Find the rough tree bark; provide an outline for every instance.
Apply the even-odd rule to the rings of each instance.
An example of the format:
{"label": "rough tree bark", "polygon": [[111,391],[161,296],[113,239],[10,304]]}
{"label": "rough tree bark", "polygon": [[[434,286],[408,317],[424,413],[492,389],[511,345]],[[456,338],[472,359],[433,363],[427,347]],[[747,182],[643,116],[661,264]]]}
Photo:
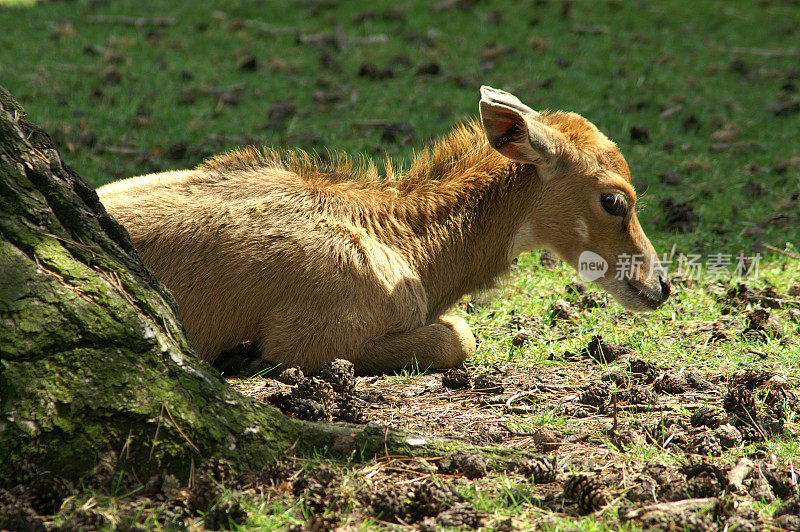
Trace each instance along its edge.
{"label": "rough tree bark", "polygon": [[[253,469],[284,453],[326,452],[367,458],[377,454],[436,455],[464,447],[452,441],[415,437],[376,426],[357,427],[314,424],[290,419],[275,409],[258,404],[232,390],[212,367],[196,358],[179,322],[173,299],[141,263],[126,232],[105,211],[93,189],[64,163],[47,134],[26,120],[24,111],[6,90],[0,87],[0,472],[27,462],[64,478],[78,479],[95,465],[112,457],[120,468],[135,472],[141,478],[164,468],[186,478],[193,463],[212,456],[229,458],[242,469]],[[502,462],[503,451],[494,453]]]}

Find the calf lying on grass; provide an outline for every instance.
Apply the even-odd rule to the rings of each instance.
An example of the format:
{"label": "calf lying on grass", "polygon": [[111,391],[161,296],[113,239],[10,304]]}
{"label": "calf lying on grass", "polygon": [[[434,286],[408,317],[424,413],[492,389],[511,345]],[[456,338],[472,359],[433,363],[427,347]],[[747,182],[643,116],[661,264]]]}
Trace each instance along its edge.
{"label": "calf lying on grass", "polygon": [[[668,297],[670,287],[634,212],[636,199],[626,162],[614,144],[585,119],[573,113],[537,113],[509,93],[482,86],[480,105],[481,122],[459,126],[434,146],[418,155],[406,173],[387,163],[387,175],[381,179],[373,165],[357,166],[344,156],[326,164],[300,151],[281,152],[248,148],[212,158],[195,169],[135,177],[103,186],[97,191],[107,210],[127,228],[146,265],[173,292],[189,335],[202,358],[211,362],[223,351],[248,340],[258,344],[263,360],[312,371],[337,357],[352,361],[357,372],[378,372],[406,367],[445,368],[458,365],[475,351],[475,340],[465,320],[443,313],[463,295],[491,283],[522,252],[547,247],[576,269],[585,253],[608,264],[608,273],[596,281],[626,307],[635,311],[653,310]],[[642,257],[623,279],[615,274],[619,257]]]}

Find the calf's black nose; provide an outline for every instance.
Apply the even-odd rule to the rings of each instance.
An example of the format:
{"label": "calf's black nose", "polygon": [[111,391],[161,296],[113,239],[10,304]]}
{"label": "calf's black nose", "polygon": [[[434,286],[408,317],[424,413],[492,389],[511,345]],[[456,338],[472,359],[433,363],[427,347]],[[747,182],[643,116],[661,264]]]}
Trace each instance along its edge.
{"label": "calf's black nose", "polygon": [[661,290],[661,294],[664,301],[669,297],[671,290],[671,286],[668,279],[665,275],[661,275],[659,278]]}

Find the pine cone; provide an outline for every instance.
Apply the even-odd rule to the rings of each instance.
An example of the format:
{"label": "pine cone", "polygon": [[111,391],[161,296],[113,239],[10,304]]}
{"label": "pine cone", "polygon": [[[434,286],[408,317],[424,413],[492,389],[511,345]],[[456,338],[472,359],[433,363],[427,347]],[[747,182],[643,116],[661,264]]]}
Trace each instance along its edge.
{"label": "pine cone", "polygon": [[601,408],[609,401],[611,395],[608,387],[598,383],[594,383],[587,386],[584,391],[580,395],[578,401],[582,404],[584,404]]}
{"label": "pine cone", "polygon": [[692,441],[691,448],[691,452],[705,456],[720,456],[722,453],[722,448],[720,443],[713,433],[706,432],[699,435]]}
{"label": "pine cone", "polygon": [[305,379],[305,377],[302,371],[299,367],[290,367],[280,373],[276,378],[278,381],[288,385],[296,385],[300,382]]}
{"label": "pine cone", "polygon": [[355,424],[362,424],[367,422],[366,416],[363,409],[358,403],[358,398],[351,395],[342,395],[337,402],[333,412],[334,419]]}
{"label": "pine cone", "polygon": [[447,388],[452,389],[461,389],[470,387],[470,376],[468,370],[462,366],[463,367],[454,368],[447,371],[442,375],[442,385]]}
{"label": "pine cone", "polygon": [[227,500],[215,506],[204,515],[204,528],[208,530],[228,530],[232,528],[237,528],[245,522],[248,516],[247,511],[235,500]]}
{"label": "pine cone", "polygon": [[290,474],[290,468],[284,463],[280,461],[273,462],[268,462],[262,469],[258,477],[261,482],[267,484],[276,484],[289,478]]}
{"label": "pine cone", "polygon": [[738,387],[742,386],[751,391],[762,386],[768,382],[775,374],[769,371],[754,369],[747,369],[738,371],[731,376],[729,380],[729,386],[734,387]]}
{"label": "pine cone", "polygon": [[691,425],[694,427],[706,426],[710,428],[715,429],[725,422],[725,417],[724,413],[713,407],[702,406],[693,412],[690,419]]}
{"label": "pine cone", "polygon": [[639,386],[632,386],[626,393],[628,403],[633,404],[654,404],[656,401],[656,397],[652,390],[647,386],[637,385]]}
{"label": "pine cone", "polygon": [[8,468],[6,473],[1,476],[5,478],[0,479],[0,487],[9,489],[21,485],[26,486],[30,485],[39,477],[40,473],[38,469],[34,464],[27,462],[23,462],[14,467]]}
{"label": "pine cone", "polygon": [[758,406],[752,393],[744,387],[739,386],[730,388],[724,397],[723,404],[725,411],[732,415],[737,417],[740,422],[751,425],[758,419]]}
{"label": "pine cone", "polygon": [[28,486],[27,494],[30,505],[38,514],[44,515],[48,515],[57,513],[61,506],[65,498],[69,496],[71,491],[70,485],[64,480],[60,478],[47,476],[40,476]]}
{"label": "pine cone", "polygon": [[461,501],[462,497],[448,486],[441,486],[432,480],[426,480],[414,486],[408,504],[408,517],[417,521],[429,516],[435,516],[454,503]]}
{"label": "pine cone", "polygon": [[292,397],[295,399],[307,399],[315,401],[327,407],[334,402],[335,393],[331,384],[315,377],[304,379],[298,383],[296,388],[292,390]]}
{"label": "pine cone", "polygon": [[29,531],[44,532],[45,528],[43,519],[37,516],[35,512],[25,501],[21,500],[14,496],[7,490],[0,488],[0,530],[21,531]]}
{"label": "pine cone", "polygon": [[318,377],[324,381],[330,383],[336,393],[351,393],[355,387],[356,381],[354,373],[354,367],[351,361],[340,359],[335,360],[323,365],[318,372]]}
{"label": "pine cone", "polygon": [[634,359],[629,361],[629,372],[631,373],[635,380],[643,382],[647,384],[654,382],[657,377],[661,372],[661,370],[658,365],[651,361],[643,359]]}
{"label": "pine cone", "polygon": [[327,532],[336,530],[341,520],[339,516],[334,514],[328,514],[320,515],[318,514],[311,517],[311,519],[305,524],[304,532]]}
{"label": "pine cone", "polygon": [[394,489],[389,489],[385,491],[379,491],[369,496],[369,505],[371,506],[373,515],[385,521],[396,521],[400,519],[404,519],[406,512],[406,506],[402,497]]}
{"label": "pine cone", "polygon": [[729,423],[724,423],[717,428],[714,433],[720,444],[723,449],[738,447],[743,443],[743,437],[741,431]]}
{"label": "pine cone", "polygon": [[654,388],[657,392],[675,395],[683,393],[688,390],[689,386],[683,373],[674,371],[667,371],[659,378],[654,383]]}
{"label": "pine cone", "polygon": [[311,399],[298,398],[288,407],[287,412],[292,414],[298,418],[309,421],[326,421],[330,419],[330,414],[323,404]]}
{"label": "pine cone", "polygon": [[193,515],[197,515],[207,512],[214,504],[218,499],[222,492],[222,484],[228,477],[229,471],[225,460],[209,459],[196,471],[194,486],[192,486],[187,503],[189,509]]}
{"label": "pine cone", "polygon": [[226,484],[236,477],[236,472],[233,463],[226,459],[217,457],[206,460],[200,467],[196,473],[198,477],[206,477],[219,484]]}
{"label": "pine cone", "polygon": [[488,372],[477,374],[473,381],[473,389],[485,393],[502,393],[504,387],[501,376]]}
{"label": "pine cone", "polygon": [[594,512],[604,506],[607,502],[607,498],[598,479],[582,474],[570,476],[564,486],[564,493],[565,497],[573,499],[577,502],[580,513],[584,515]]}
{"label": "pine cone", "polygon": [[703,498],[716,497],[720,495],[722,488],[716,476],[710,473],[702,473],[692,478],[687,481],[687,491],[690,496],[696,498]]}
{"label": "pine cone", "polygon": [[105,516],[97,512],[89,510],[79,509],[68,519],[58,527],[50,530],[68,531],[72,532],[78,530],[85,530],[90,531],[97,530],[101,530],[108,527],[109,523]]}
{"label": "pine cone", "polygon": [[549,460],[542,458],[536,458],[534,459],[524,460],[517,465],[517,470],[526,477],[533,479],[534,483],[539,484],[544,484],[554,482],[557,474],[556,463],[556,459]]}
{"label": "pine cone", "polygon": [[441,527],[454,528],[472,530],[476,529],[481,525],[483,518],[479,512],[468,502],[455,503],[451,508],[450,508],[441,513],[436,517],[436,521],[439,526],[437,530]]}
{"label": "pine cone", "polygon": [[597,335],[592,337],[592,338],[587,346],[586,351],[591,358],[601,363],[608,363],[612,362],[621,356],[630,353],[630,349],[626,347],[613,344],[605,340],[601,336]]}

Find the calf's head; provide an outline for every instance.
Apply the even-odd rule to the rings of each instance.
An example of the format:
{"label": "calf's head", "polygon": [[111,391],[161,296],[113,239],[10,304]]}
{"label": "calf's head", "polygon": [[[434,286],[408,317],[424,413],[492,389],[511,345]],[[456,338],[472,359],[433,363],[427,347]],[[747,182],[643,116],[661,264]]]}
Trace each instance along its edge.
{"label": "calf's head", "polygon": [[670,285],[651,244],[640,226],[635,212],[636,194],[630,182],[630,173],[626,162],[616,146],[591,123],[575,113],[538,113],[507,92],[484,86],[481,90],[480,115],[489,143],[504,156],[523,165],[520,177],[540,180],[539,191],[512,243],[512,254],[539,248],[550,249],[579,271],[584,280],[595,282],[630,311],[653,311],[668,298]]}

